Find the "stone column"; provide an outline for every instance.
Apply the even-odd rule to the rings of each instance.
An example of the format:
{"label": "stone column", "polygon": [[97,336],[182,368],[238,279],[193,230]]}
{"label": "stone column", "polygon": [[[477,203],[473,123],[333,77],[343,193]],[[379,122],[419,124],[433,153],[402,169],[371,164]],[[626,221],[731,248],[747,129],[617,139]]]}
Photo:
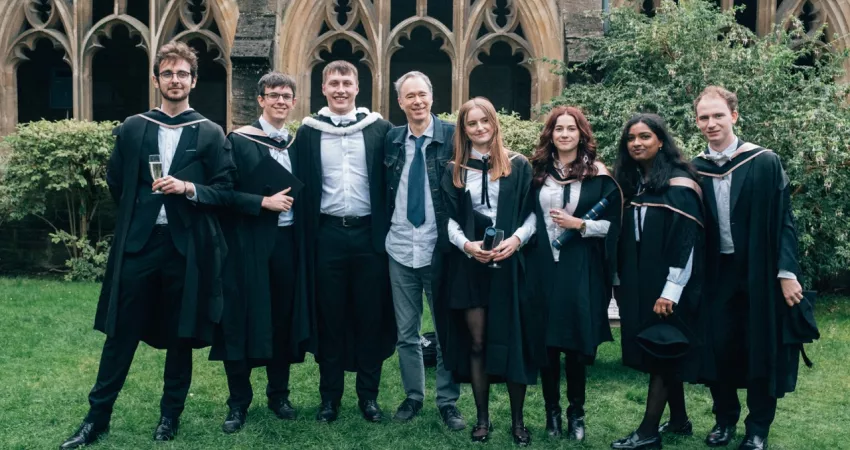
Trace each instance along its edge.
{"label": "stone column", "polygon": [[[233,44],[230,55],[232,68],[231,77],[231,124],[232,128],[253,123],[260,113],[256,98],[256,84],[260,77],[272,69],[276,27],[276,0],[239,0],[239,17]],[[298,90],[295,95],[301,95],[302,91]]]}

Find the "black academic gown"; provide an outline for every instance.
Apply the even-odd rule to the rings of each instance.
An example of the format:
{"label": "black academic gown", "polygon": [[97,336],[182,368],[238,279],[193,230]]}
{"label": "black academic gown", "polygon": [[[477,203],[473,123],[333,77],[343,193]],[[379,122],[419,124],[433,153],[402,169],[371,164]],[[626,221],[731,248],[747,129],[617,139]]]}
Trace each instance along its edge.
{"label": "black academic gown", "polygon": [[[297,131],[293,146],[295,147],[293,165],[294,173],[305,185],[301,200],[294,203],[295,218],[304,229],[307,271],[310,275],[308,298],[315,298],[316,287],[315,282],[322,187],[321,139],[322,131],[318,127],[324,126],[333,127],[329,119],[318,115],[312,117],[312,121],[305,120]],[[368,115],[357,113],[358,122],[365,120],[370,122],[362,131],[365,145],[370,191],[372,247],[376,253],[385,253],[384,244],[389,225],[386,203],[386,171],[383,165],[383,141],[392,124],[374,113]],[[382,362],[394,353],[397,336],[389,276],[388,271],[384,280],[374,287],[376,296],[380,296],[381,311],[348,311],[347,314],[380,314],[382,323],[380,342],[373,344],[378,350],[371,354],[373,361],[362,361],[368,366],[372,362]],[[345,371],[356,372],[358,368],[358,344],[355,324],[359,321],[351,320],[346,331],[346,343],[344,361]],[[317,361],[321,361],[321,348],[315,353]]]}
{"label": "black academic gown", "polygon": [[[295,297],[293,302],[291,323],[280,323],[281,318],[274,314],[277,299],[271,298],[269,272],[269,263],[277,235],[279,213],[263,209],[261,205],[263,197],[274,195],[280,186],[277,180],[257,180],[257,176],[268,176],[268,172],[262,171],[261,164],[280,164],[271,159],[269,147],[284,149],[288,147],[292,165],[296,164],[296,153],[290,145],[292,140],[280,143],[267,137],[258,121],[251,126],[236,130],[228,136],[236,169],[233,191],[228,199],[228,209],[220,215],[223,230],[230,249],[225,268],[225,295],[224,312],[210,356],[211,360],[249,360],[252,365],[262,364],[264,360],[283,358],[289,362],[302,362],[306,351],[315,352],[315,317],[313,303],[308,297],[303,230],[297,218],[292,227],[295,234],[296,253],[293,257],[299,270],[293,276],[295,283]],[[264,184],[263,192],[249,192]],[[301,199],[295,195],[295,203]]]}
{"label": "black academic gown", "polygon": [[602,199],[608,199],[609,205],[597,220],[607,220],[611,224],[606,238],[583,238],[577,235],[561,248],[558,265],[554,261],[551,244],[544,220],[549,211],[540,207],[539,196],[541,187],[533,188],[533,205],[537,219],[536,237],[525,248],[528,263],[527,282],[531,298],[540,299],[545,327],[545,346],[575,352],[587,364],[593,364],[599,344],[612,340],[607,311],[611,296],[613,275],[616,270],[617,241],[622,217],[622,194],[616,182],[601,163],[597,163],[599,171],[597,176],[586,178],[581,182],[581,191],[574,217],[582,217]]}
{"label": "black academic gown", "polygon": [[[675,170],[668,186],[657,190],[648,190],[627,201],[623,214],[623,223],[619,241],[618,272],[620,285],[617,291],[621,326],[622,360],[624,365],[646,373],[659,373],[672,370],[684,381],[697,381],[701,362],[701,334],[704,321],[700,321],[700,301],[703,278],[704,238],[702,205],[698,185],[687,172]],[[668,360],[658,359],[643,349],[636,340],[637,334],[662,320],[652,310],[666,283],[670,267],[684,268],[693,248],[693,261],[691,274],[672,316],[665,320],[680,330],[690,341],[690,350],[684,357]],[[635,208],[640,205],[647,206],[639,243],[636,239],[635,222]],[[676,181],[681,181],[683,185],[675,185]]]}
{"label": "black academic gown", "polygon": [[[119,309],[120,276],[128,233],[136,206],[140,164],[143,153],[156,153],[159,126],[184,127],[170,167],[170,174],[178,179],[194,183],[199,202],[192,202],[182,195],[162,195],[169,222],[169,229],[176,248],[187,261],[177,337],[191,340],[196,347],[206,346],[212,342],[215,325],[220,320],[223,302],[221,273],[227,249],[217,217],[212,212],[214,207],[223,204],[232,184],[233,167],[229,152],[229,146],[220,127],[193,110],[188,111],[173,118],[156,109],[127,119],[112,132],[117,138],[107,169],[107,183],[111,194],[118,206],[115,232],[95,317],[95,329],[114,337]],[[157,321],[151,321],[151,327],[143,332],[142,340],[156,348],[166,348],[169,344],[168,330],[162,329]],[[156,304],[153,309],[167,311],[167,305]],[[163,299],[149,299],[160,304]]]}
{"label": "black academic gown", "polygon": [[[797,377],[801,344],[783,341],[781,332],[790,315],[790,308],[786,305],[777,276],[780,269],[794,273],[800,279],[801,272],[797,259],[797,237],[791,209],[789,181],[776,154],[758,146],[749,146],[722,167],[702,157],[695,158],[693,162],[703,177],[701,181],[706,209],[706,301],[712,304],[721,283],[737,282],[719,279],[720,267],[719,227],[717,221],[717,204],[711,175],[721,175],[732,169],[732,184],[730,194],[730,217],[736,264],[745,265],[748,274],[746,283],[749,300],[748,323],[745,336],[740,336],[737,342],[748,347],[747,357],[735,365],[738,369],[726,370],[713,364],[716,352],[725,351],[712,345],[706,345],[706,366],[702,373],[707,382],[724,382],[743,389],[753,380],[766,380],[771,395],[778,398],[795,389]],[[719,327],[712,327],[707,338],[708,343],[719,340],[729,331]],[[723,313],[716,304],[710,311],[712,322],[723,323],[717,316]],[[739,150],[744,143],[739,140]]]}
{"label": "black academic gown", "polygon": [[[512,257],[499,263],[502,268],[492,269],[487,303],[487,328],[485,340],[485,371],[493,382],[509,381],[525,384],[535,384],[538,370],[544,357],[539,309],[531,305],[524,288],[525,260],[523,252],[516,252]],[[532,210],[531,183],[531,166],[524,156],[511,152],[511,175],[500,179],[499,194],[495,227],[504,230],[505,239],[510,237],[522,224]],[[470,382],[470,338],[464,312],[442,304],[440,310],[450,314],[443,331],[439,330],[444,364],[457,382]],[[468,295],[468,275],[476,270],[470,265],[481,265],[452,244],[445,247],[443,294],[434,297],[437,301],[452,304],[453,295]],[[454,163],[449,161],[441,185],[448,216],[458,222],[467,238],[473,241],[482,240],[473,221],[472,200],[468,192],[453,185],[452,178]],[[478,161],[470,160],[469,164],[473,165]]]}

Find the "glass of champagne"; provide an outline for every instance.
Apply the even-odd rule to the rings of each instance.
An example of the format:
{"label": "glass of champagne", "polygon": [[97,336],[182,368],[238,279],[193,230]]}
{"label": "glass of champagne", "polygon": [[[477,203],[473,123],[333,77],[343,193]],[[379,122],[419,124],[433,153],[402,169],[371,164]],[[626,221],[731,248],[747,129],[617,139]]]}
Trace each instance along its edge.
{"label": "glass of champagne", "polygon": [[[160,155],[149,155],[149,163],[150,173],[154,181],[162,177],[162,164]],[[157,190],[152,193],[155,194],[162,194],[161,190]]]}
{"label": "glass of champagne", "polygon": [[[504,230],[500,229],[496,229],[494,238],[493,243],[493,249],[499,246],[499,245],[504,239]],[[499,268],[501,267],[497,262],[493,261],[488,267],[493,268]]]}
{"label": "glass of champagne", "polygon": [[[561,191],[552,193],[549,198],[549,211],[545,212],[551,216],[552,210],[563,210],[564,206],[563,201],[563,194],[562,189]],[[552,220],[551,231],[555,232],[559,230],[559,226]]]}

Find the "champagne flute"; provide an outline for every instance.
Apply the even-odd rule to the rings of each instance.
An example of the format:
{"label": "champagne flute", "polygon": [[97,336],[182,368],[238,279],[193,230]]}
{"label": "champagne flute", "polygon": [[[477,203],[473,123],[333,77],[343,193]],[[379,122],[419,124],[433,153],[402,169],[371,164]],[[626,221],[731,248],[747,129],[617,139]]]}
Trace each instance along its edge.
{"label": "champagne flute", "polygon": [[[162,177],[162,164],[160,155],[149,155],[149,165],[150,173],[154,181]],[[154,194],[162,194],[162,191],[158,189],[152,193]]]}
{"label": "champagne flute", "polygon": [[[545,212],[550,215],[551,219],[551,210],[563,210],[564,205],[563,202],[563,191],[559,190],[558,192],[552,192],[549,198],[549,210]],[[551,230],[554,232],[558,231],[559,227],[553,220],[551,223]]]}
{"label": "champagne flute", "polygon": [[[500,229],[495,229],[495,234],[492,247],[494,249],[499,246],[499,245],[504,239],[504,230]],[[493,268],[499,268],[501,267],[497,262],[493,261],[488,267]]]}

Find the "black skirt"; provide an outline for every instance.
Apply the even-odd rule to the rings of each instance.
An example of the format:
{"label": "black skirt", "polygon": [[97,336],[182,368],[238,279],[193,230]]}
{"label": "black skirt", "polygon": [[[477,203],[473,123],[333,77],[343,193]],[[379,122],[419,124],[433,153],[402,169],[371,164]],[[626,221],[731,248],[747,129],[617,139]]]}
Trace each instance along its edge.
{"label": "black skirt", "polygon": [[498,276],[500,268],[491,268],[473,258],[467,257],[465,253],[454,254],[456,264],[451,265],[456,269],[449,273],[449,308],[457,310],[461,310],[475,308],[488,307],[491,289],[491,276]]}

